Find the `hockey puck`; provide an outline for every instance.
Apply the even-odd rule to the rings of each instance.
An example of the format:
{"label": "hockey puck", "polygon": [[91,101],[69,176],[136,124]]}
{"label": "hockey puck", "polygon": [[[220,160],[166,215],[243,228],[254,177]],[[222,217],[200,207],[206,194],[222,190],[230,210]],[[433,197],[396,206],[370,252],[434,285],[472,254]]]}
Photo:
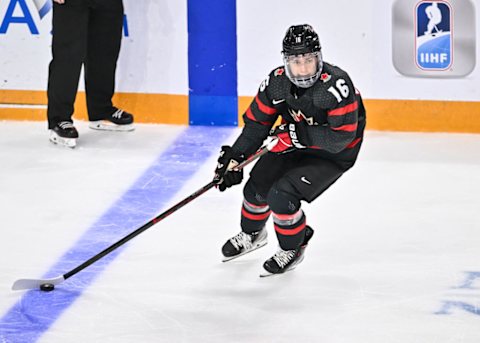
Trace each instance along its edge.
{"label": "hockey puck", "polygon": [[49,283],[44,283],[46,284],[41,284],[40,286],[40,290],[45,292],[49,292],[54,290],[55,286],[53,284]]}

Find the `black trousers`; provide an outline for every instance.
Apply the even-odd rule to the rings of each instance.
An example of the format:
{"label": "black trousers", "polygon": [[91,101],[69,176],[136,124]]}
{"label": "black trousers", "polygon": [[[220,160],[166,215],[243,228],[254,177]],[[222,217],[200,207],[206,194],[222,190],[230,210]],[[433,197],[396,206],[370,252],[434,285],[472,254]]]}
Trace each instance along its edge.
{"label": "black trousers", "polygon": [[113,113],[117,109],[112,106],[112,98],[115,87],[115,71],[121,43],[123,23],[123,5],[122,0],[67,0],[63,5],[53,2],[53,17],[52,60],[49,66],[48,93],[48,104],[47,117],[50,130],[60,121],[71,121],[82,65],[84,65],[85,85],[89,120],[93,121],[103,119]]}

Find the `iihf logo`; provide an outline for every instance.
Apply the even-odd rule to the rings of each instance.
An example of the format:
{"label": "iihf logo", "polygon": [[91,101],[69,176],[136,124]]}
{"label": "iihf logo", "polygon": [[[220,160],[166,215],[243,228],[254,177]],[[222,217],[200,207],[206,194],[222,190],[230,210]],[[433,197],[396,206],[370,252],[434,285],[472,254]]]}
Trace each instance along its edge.
{"label": "iihf logo", "polygon": [[393,0],[392,11],[392,61],[395,68],[401,75],[413,77],[442,78],[464,77],[472,72],[475,68],[477,57],[477,37],[476,18],[478,11],[474,5],[474,0]]}
{"label": "iihf logo", "polygon": [[450,6],[447,2],[441,1],[422,1],[417,4],[416,11],[415,30],[416,38],[415,42],[416,58],[416,63],[418,67],[424,70],[446,70],[452,65],[453,59],[453,40],[452,11]]}

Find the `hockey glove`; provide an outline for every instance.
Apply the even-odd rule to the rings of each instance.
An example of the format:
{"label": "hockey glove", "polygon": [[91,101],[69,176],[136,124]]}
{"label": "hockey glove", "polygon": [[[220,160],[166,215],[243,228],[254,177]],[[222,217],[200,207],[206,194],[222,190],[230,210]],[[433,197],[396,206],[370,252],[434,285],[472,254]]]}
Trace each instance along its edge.
{"label": "hockey glove", "polygon": [[244,159],[244,156],[234,150],[229,146],[222,146],[218,162],[213,181],[218,185],[219,190],[223,192],[228,188],[234,185],[240,184],[243,179],[243,170],[235,170],[235,167],[241,163]]}
{"label": "hockey glove", "polygon": [[301,125],[296,124],[292,123],[286,123],[274,128],[270,132],[270,136],[278,136],[278,143],[269,151],[279,154],[287,153],[298,149],[302,149],[307,148],[303,141],[301,132]]}

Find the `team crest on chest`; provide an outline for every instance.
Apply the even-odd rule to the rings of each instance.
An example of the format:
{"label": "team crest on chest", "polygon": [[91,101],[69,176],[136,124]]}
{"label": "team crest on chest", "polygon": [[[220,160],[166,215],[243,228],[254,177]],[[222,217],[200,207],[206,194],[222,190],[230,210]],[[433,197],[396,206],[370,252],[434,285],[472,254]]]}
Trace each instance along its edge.
{"label": "team crest on chest", "polygon": [[308,125],[314,125],[314,118],[312,117],[306,117],[304,113],[300,110],[295,111],[294,109],[289,108],[288,111],[290,115],[291,115],[295,122],[301,122],[302,120],[302,119],[306,121]]}

